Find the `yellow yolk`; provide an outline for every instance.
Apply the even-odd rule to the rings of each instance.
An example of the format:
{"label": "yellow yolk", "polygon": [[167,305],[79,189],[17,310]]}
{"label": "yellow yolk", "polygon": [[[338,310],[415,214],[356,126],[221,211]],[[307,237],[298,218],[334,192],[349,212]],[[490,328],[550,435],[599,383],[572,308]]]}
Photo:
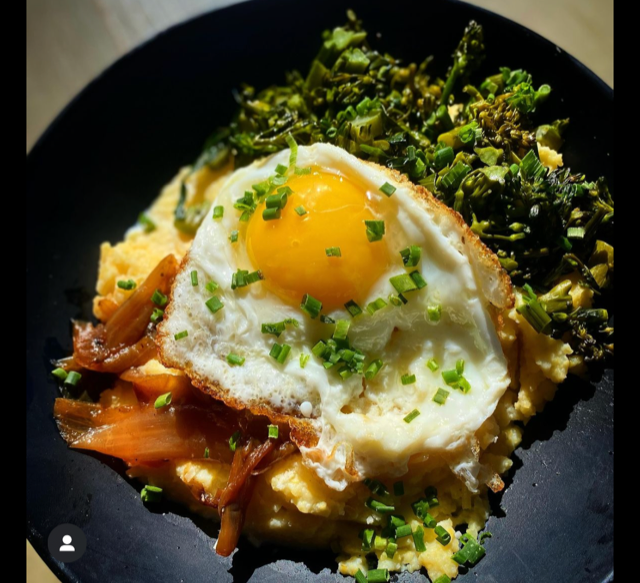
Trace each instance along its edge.
{"label": "yellow yolk", "polygon": [[[308,175],[292,177],[287,184],[293,191],[279,219],[266,221],[261,217],[266,203],[260,203],[249,223],[246,236],[248,253],[255,267],[264,274],[264,285],[287,302],[299,303],[304,295],[308,294],[321,301],[327,310],[341,307],[350,300],[363,303],[370,288],[385,272],[389,264],[389,253],[384,239],[372,243],[367,239],[365,220],[380,220],[375,214],[376,203],[365,189],[357,186],[344,177],[316,170]],[[341,257],[328,257],[325,250],[331,247],[340,247]],[[302,217],[294,210],[301,205],[307,212]]]}

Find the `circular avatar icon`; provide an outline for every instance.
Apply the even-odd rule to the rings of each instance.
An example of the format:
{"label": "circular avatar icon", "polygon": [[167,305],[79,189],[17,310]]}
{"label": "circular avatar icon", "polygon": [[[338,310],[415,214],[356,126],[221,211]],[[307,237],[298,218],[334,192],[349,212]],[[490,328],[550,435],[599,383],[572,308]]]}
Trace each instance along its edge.
{"label": "circular avatar icon", "polygon": [[70,524],[62,524],[53,529],[50,534],[48,540],[48,548],[50,553],[55,559],[64,563],[71,563],[81,558],[86,549],[86,538],[81,529],[74,525]]}

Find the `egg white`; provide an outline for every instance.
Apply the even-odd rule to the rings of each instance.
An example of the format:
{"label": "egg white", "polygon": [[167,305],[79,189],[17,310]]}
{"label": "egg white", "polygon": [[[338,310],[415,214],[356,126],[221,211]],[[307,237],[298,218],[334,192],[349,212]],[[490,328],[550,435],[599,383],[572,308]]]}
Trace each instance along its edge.
{"label": "egg white", "polygon": [[[334,327],[309,318],[296,306],[287,305],[259,282],[232,292],[230,285],[232,276],[239,268],[254,271],[245,247],[239,213],[232,206],[252,186],[269,178],[278,164],[288,165],[289,150],[234,172],[212,203],[225,208],[223,219],[206,218],[177,277],[167,315],[161,327],[160,346],[164,362],[223,390],[234,403],[250,407],[261,406],[308,421],[320,437],[317,446],[300,448],[306,461],[332,488],[343,489],[351,481],[374,475],[402,475],[412,455],[451,452],[465,446],[493,411],[509,384],[508,369],[490,312],[487,290],[495,283],[477,266],[454,218],[418,201],[411,185],[393,180],[385,169],[367,164],[336,147],[319,144],[298,149],[298,167],[316,166],[362,184],[377,201],[379,213],[387,228],[383,243],[395,259],[393,266],[369,291],[366,303],[395,292],[388,278],[406,272],[398,251],[412,245],[420,245],[423,256],[418,268],[429,285],[425,289],[407,294],[409,302],[401,308],[390,305],[372,315],[365,313],[352,320],[344,309],[326,315],[351,320],[350,343],[367,355],[367,362],[379,357],[386,365],[367,385],[358,374],[344,381],[334,369],[325,370],[321,361],[312,355],[305,368],[300,367],[299,354],[309,354],[317,341],[331,337]],[[458,359],[465,359],[465,376],[473,389],[467,394],[445,386],[440,371],[454,368]],[[299,328],[289,327],[279,339],[261,333],[261,323],[278,322],[290,318],[299,320]],[[225,308],[212,315],[204,303],[212,295],[204,290],[207,281],[215,281],[221,288],[216,292]],[[268,355],[275,341],[292,346],[288,361],[281,365]],[[442,319],[436,323],[429,321],[426,308],[435,304],[442,305]],[[444,406],[432,402],[437,389],[442,387],[451,392]],[[231,366],[225,359],[230,352],[246,358],[243,366]],[[398,187],[392,197],[385,196],[378,188],[387,181]],[[401,376],[408,373],[416,375],[416,383],[403,386]],[[421,412],[410,424],[403,420],[414,408]],[[426,365],[434,357],[441,368],[435,374]],[[238,243],[230,242],[231,231],[241,229]],[[192,286],[191,271],[198,271],[199,286]],[[189,336],[176,341],[174,335],[186,330]],[[262,220],[258,213],[251,220]]]}

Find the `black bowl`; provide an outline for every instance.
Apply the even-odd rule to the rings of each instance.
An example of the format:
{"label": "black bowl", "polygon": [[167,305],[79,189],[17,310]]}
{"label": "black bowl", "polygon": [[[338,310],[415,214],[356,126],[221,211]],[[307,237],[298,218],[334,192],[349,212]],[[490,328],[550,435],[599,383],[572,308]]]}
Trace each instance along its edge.
{"label": "black bowl", "polygon": [[[566,159],[571,166],[613,180],[613,91],[570,55],[524,27],[476,7],[452,1],[329,0],[303,5],[296,0],[259,0],[213,12],[169,30],[125,57],[88,86],[54,122],[27,157],[27,535],[37,551],[62,581],[168,581],[203,582],[220,581],[341,580],[331,553],[298,551],[266,545],[257,550],[244,541],[235,557],[223,560],[212,551],[216,529],[168,504],[155,513],[142,506],[136,486],[123,477],[121,463],[69,450],[56,430],[51,411],[58,391],[50,376],[51,360],[71,352],[69,319],[89,316],[100,242],[118,240],[180,166],[192,162],[209,132],[228,121],[236,108],[230,92],[244,81],[261,87],[283,79],[285,69],[305,69],[315,54],[322,30],[344,23],[346,6],[354,7],[370,32],[380,32],[379,46],[412,61],[433,53],[443,74],[465,24],[473,18],[485,25],[488,50],[486,72],[504,66],[528,69],[539,83],[550,83],[556,92],[544,115],[549,119],[572,116]],[[609,371],[597,385],[573,382],[562,387],[554,401],[528,425],[523,446],[515,454],[516,470],[505,493],[493,500],[496,511],[488,526],[495,536],[487,542],[488,556],[464,579],[520,583],[559,580],[569,583],[612,581],[613,561],[613,375]],[[84,530],[88,543],[86,554],[77,562],[64,566],[47,552],[47,536],[60,523],[72,523]],[[423,580],[420,575],[403,574],[399,581]]]}

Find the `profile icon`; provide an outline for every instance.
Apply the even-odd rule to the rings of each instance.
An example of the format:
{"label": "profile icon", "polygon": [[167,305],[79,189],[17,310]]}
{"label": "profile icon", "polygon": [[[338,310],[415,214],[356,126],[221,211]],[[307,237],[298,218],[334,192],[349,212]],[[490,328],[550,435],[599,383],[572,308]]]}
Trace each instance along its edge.
{"label": "profile icon", "polygon": [[61,524],[54,528],[50,533],[48,539],[48,548],[51,555],[54,559],[63,563],[71,563],[81,558],[87,549],[87,540],[85,535],[81,529],[77,526],[72,524]]}
{"label": "profile icon", "polygon": [[71,545],[73,538],[69,535],[64,535],[62,539],[63,544],[59,549],[60,552],[75,552],[76,548],[72,545]]}

